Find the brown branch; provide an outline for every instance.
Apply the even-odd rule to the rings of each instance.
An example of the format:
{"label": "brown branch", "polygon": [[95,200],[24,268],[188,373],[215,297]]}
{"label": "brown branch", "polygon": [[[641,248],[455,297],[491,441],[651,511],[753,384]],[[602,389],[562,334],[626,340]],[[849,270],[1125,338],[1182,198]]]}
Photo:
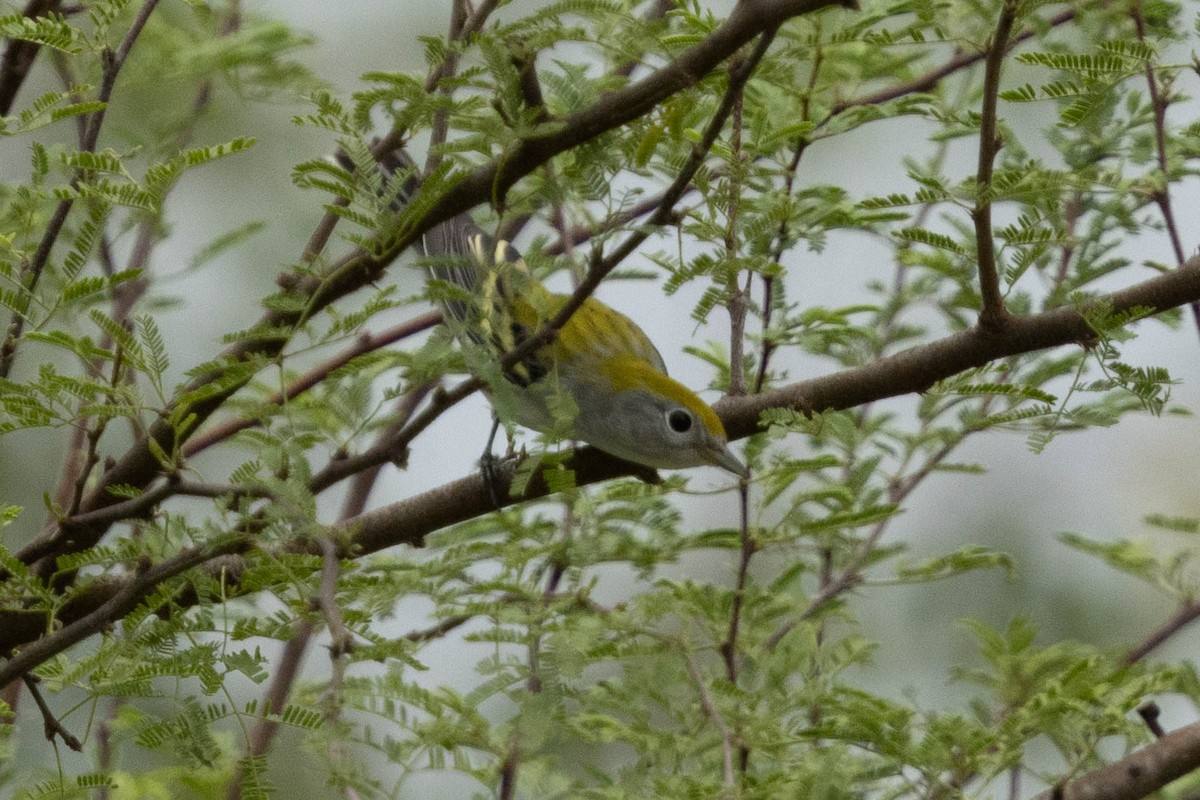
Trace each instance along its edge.
{"label": "brown branch", "polygon": [[400,637],[401,641],[416,643],[424,643],[444,636],[471,620],[471,615],[456,615],[447,618],[432,626],[412,631]]}
{"label": "brown branch", "polygon": [[985,66],[976,180],[976,202],[971,214],[974,225],[982,308],[978,323],[983,327],[996,327],[1002,325],[1007,316],[1001,289],[992,228],[991,195],[995,156],[1003,143],[999,140],[997,121],[997,106],[1001,71],[1017,10],[1017,0],[1005,0],[1002,5],[996,29],[988,45]]}
{"label": "brown branch", "polygon": [[520,761],[520,751],[519,744],[514,741],[500,765],[498,793],[498,800],[512,800],[516,789],[517,772]]}
{"label": "brown branch", "polygon": [[332,460],[309,481],[310,491],[318,493],[341,481],[364,470],[389,462],[402,466],[407,458],[407,446],[443,413],[472,394],[484,385],[479,378],[468,378],[449,390],[435,389],[430,403],[418,414],[407,419],[401,427],[388,429],[372,446],[362,453]]}
{"label": "brown branch", "polygon": [[[1153,113],[1156,155],[1159,170],[1163,184],[1153,191],[1153,200],[1159,207],[1177,263],[1182,264],[1185,258],[1185,253],[1172,206],[1170,191],[1170,177],[1167,147],[1166,115],[1170,102],[1162,93],[1151,60],[1146,60],[1144,70]],[[1138,41],[1145,44],[1147,30],[1140,0],[1136,0],[1131,5],[1129,12],[1134,22]],[[1200,303],[1192,302],[1190,308],[1194,323],[1200,332]]]}
{"label": "brown branch", "polygon": [[323,564],[316,604],[326,622],[331,638],[331,656],[335,661],[355,648],[353,636],[345,625],[336,601],[336,592],[340,569],[338,547],[329,537],[322,537],[319,541],[319,546],[323,559]]}
{"label": "brown branch", "polygon": [[[762,341],[753,391],[757,393],[762,391],[768,374],[769,363],[777,345],[770,333],[773,312],[776,275],[764,275],[762,279],[763,287],[761,334]],[[784,195],[790,198],[798,175],[799,164],[812,140],[806,136],[799,136],[796,141],[783,183]],[[824,52],[819,47],[815,52],[808,83],[808,91],[801,100],[803,120],[808,120],[810,113],[810,97],[813,91],[824,60]],[[775,264],[781,260],[786,248],[790,229],[789,218],[785,216],[780,222],[775,236],[776,244],[772,251],[771,260]],[[826,121],[841,111],[833,111]]]}
{"label": "brown branch", "polygon": [[749,530],[749,521],[748,484],[743,480],[740,489],[741,513],[739,562],[726,637],[719,648],[726,667],[726,676],[730,683],[736,686],[738,677],[737,644],[742,610],[748,578],[750,562],[757,549],[757,545],[751,536]]}
{"label": "brown branch", "polygon": [[63,537],[69,537],[78,531],[87,531],[101,525],[107,526],[122,521],[148,518],[159,504],[172,496],[186,496],[216,498],[223,497],[271,497],[270,492],[262,487],[181,482],[176,475],[148,489],[138,496],[86,513],[69,516],[58,521],[58,530],[29,544],[21,550],[32,563],[51,554]]}
{"label": "brown branch", "polygon": [[[727,293],[726,307],[730,318],[730,376],[728,394],[734,396],[746,394],[746,385],[744,363],[744,344],[745,326],[749,305],[749,294],[752,272],[747,272],[745,288],[738,285],[738,274],[735,270],[730,275],[726,289]],[[731,126],[729,193],[727,200],[725,239],[724,243],[726,258],[735,263],[737,256],[737,225],[744,167],[742,163],[743,89],[740,85],[733,99]]]}
{"label": "brown branch", "polygon": [[704,713],[716,726],[720,734],[722,743],[723,786],[727,792],[735,791],[736,781],[733,759],[734,742],[731,730],[713,700],[700,671],[691,655],[685,652],[684,659],[687,670],[697,690]]}
{"label": "brown branch", "polygon": [[[546,247],[544,253],[551,256],[563,255],[570,249],[578,246],[601,234],[615,230],[658,209],[663,204],[664,194],[659,194],[644,199],[637,203],[604,219],[597,225],[577,225],[560,232],[559,239]],[[695,189],[690,185],[679,199]],[[510,239],[506,225],[505,233],[501,238]]]}
{"label": "brown branch", "polygon": [[[95,420],[93,424],[84,431],[82,438],[82,459],[77,452],[73,452],[68,459],[68,464],[78,467],[72,487],[67,481],[62,484],[56,492],[57,496],[71,496],[64,512],[69,516],[77,512],[82,501],[87,481],[99,460],[99,443],[112,417],[102,413]],[[114,391],[105,397],[104,406],[111,407],[116,401],[116,392],[122,380],[122,348],[117,347],[112,361],[109,384]],[[64,473],[63,478],[68,479],[69,475]]]}
{"label": "brown branch", "polygon": [[1194,723],[1166,734],[1144,748],[1116,762],[1092,771],[1071,781],[1056,786],[1036,796],[1033,800],[1133,800],[1147,796],[1200,767],[1200,723]]}
{"label": "brown branch", "polygon": [[398,449],[393,444],[420,404],[434,389],[437,384],[431,381],[411,389],[397,401],[397,405],[393,421],[378,435],[378,442],[385,443],[386,456],[380,459],[379,463],[366,466],[360,471],[355,473],[344,498],[340,518],[345,519],[356,516],[364,511],[368,499],[381,471],[383,464],[390,462],[404,469],[407,461],[407,453],[402,447]]}
{"label": "brown branch", "polygon": [[[749,482],[744,478],[740,481],[739,492],[740,520],[739,535],[740,543],[739,560],[726,637],[719,648],[724,660],[726,669],[726,677],[730,684],[737,688],[739,674],[738,651],[738,641],[748,582],[750,563],[754,555],[758,550],[758,544],[751,535],[749,527]],[[743,739],[738,746],[738,771],[744,777],[749,767],[750,750]],[[742,739],[739,724],[738,739]]]}
{"label": "brown branch", "polygon": [[1142,660],[1184,628],[1200,618],[1200,601],[1192,600],[1186,600],[1171,617],[1139,644],[1126,653],[1122,659],[1123,665],[1130,666]]}
{"label": "brown branch", "polygon": [[269,750],[279,729],[279,723],[276,718],[284,708],[300,673],[304,655],[312,638],[315,626],[311,620],[297,620],[292,638],[288,640],[281,652],[254,726],[249,735],[245,753],[238,763],[226,789],[226,800],[240,800],[246,760],[264,755]]}
{"label": "brown branch", "polygon": [[[96,726],[96,771],[100,773],[108,773],[114,769],[114,755],[113,738],[117,715],[126,700],[123,696],[115,695],[109,698],[103,717]],[[96,797],[100,800],[109,800],[111,786],[104,785],[97,788]]]}
{"label": "brown branch", "polygon": [[[220,543],[184,549],[177,554],[156,564],[151,564],[146,558],[134,576],[125,580],[108,599],[83,616],[51,633],[26,644],[0,667],[0,687],[29,672],[47,660],[108,627],[134,610],[142,600],[164,582],[222,554],[234,552],[245,545],[241,539],[230,538]],[[5,652],[12,647],[4,647]]]}

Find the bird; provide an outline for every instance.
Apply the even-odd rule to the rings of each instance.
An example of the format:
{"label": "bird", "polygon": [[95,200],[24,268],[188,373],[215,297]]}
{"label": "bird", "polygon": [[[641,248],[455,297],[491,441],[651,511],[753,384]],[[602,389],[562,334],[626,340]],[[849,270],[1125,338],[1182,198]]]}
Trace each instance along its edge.
{"label": "bird", "polygon": [[[503,371],[503,378],[489,382],[494,408],[523,427],[585,442],[611,455],[644,467],[671,470],[715,465],[745,480],[749,471],[729,447],[728,436],[716,411],[693,391],[669,376],[663,357],[643,330],[628,316],[589,296],[552,337]],[[520,253],[510,242],[493,237],[480,227],[468,210],[432,227],[420,239],[425,265],[434,278],[451,286],[441,302],[444,317],[457,337],[481,348],[487,358],[500,359],[542,328],[570,299],[569,295],[553,293],[532,275]],[[414,162],[402,153],[400,163],[411,170]]]}

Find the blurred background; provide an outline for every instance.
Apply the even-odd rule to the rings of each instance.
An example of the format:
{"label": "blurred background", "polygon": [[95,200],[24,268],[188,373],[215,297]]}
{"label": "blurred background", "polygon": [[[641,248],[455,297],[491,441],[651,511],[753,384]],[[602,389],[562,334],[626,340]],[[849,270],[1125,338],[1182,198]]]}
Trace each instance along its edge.
{"label": "blurred background", "polygon": [[[1145,515],[1200,516],[1200,422],[1185,416],[1131,417],[1115,427],[1059,436],[1040,456],[1031,453],[1022,434],[991,431],[974,437],[953,460],[985,464],[987,475],[935,475],[913,496],[883,543],[905,542],[915,561],[973,543],[1010,553],[1017,567],[1011,580],[998,570],[922,586],[859,591],[866,636],[881,642],[873,667],[862,672],[863,688],[931,706],[960,706],[974,689],[950,681],[950,666],[974,663],[973,641],[957,620],[974,616],[996,626],[1024,614],[1040,628],[1042,642],[1071,638],[1119,650],[1145,637],[1174,611],[1165,597],[1059,543],[1055,535],[1068,530],[1101,539],[1145,536],[1149,548],[1178,544],[1142,525]],[[212,108],[198,125],[196,146],[248,135],[258,139],[252,159],[229,158],[188,174],[169,202],[172,237],[158,249],[150,271],[161,277],[150,297],[180,301],[158,317],[171,351],[175,377],[218,352],[221,335],[255,318],[278,273],[297,258],[321,212],[318,195],[292,186],[291,165],[330,153],[332,140],[322,132],[293,125],[291,116],[310,110],[305,104],[255,103],[220,85]],[[322,0],[258,0],[246,3],[247,13],[279,18],[315,37],[312,47],[293,54],[344,99],[363,86],[359,76],[370,70],[425,72],[419,35],[444,36],[450,4],[437,0],[327,3]],[[810,151],[801,169],[800,184],[837,183],[856,198],[908,190],[896,143],[923,141],[910,120],[874,124]],[[378,506],[473,471],[490,423],[486,402],[478,395],[452,410],[414,444],[408,472],[388,467],[371,500]],[[786,265],[791,298],[834,307],[866,300],[865,282],[892,274],[891,253],[879,242],[860,234],[840,232],[822,253],[794,252]],[[682,350],[697,339],[727,339],[727,320],[719,311],[699,330],[689,315],[698,291],[649,305],[639,284],[603,285],[599,297],[636,319],[659,346],[674,376],[695,387],[712,379],[708,367]],[[45,433],[35,432],[0,437],[0,480],[9,501],[29,508],[4,542],[23,541],[38,525],[42,492],[56,482],[62,451],[47,447]],[[1165,366],[1176,380],[1173,403],[1194,409],[1200,399],[1200,339],[1189,318],[1178,332],[1154,322],[1140,324],[1138,339],[1124,347],[1125,362]],[[425,650],[429,682],[469,687],[478,653],[453,636]],[[198,273],[185,269],[194,252],[220,233],[256,218],[266,223],[264,232]],[[1000,111],[1027,143],[1054,121],[1054,109],[1043,104],[1008,105]],[[736,524],[735,507],[726,498],[682,498],[694,527]],[[692,556],[674,570],[726,586],[733,581],[734,555]],[[1200,204],[1195,182],[1172,193],[1187,248],[1200,246],[1194,211]],[[306,770],[274,769],[271,778],[285,797],[325,797]],[[1136,261],[1173,261],[1165,237],[1142,235],[1122,254]],[[7,179],[28,175],[27,143],[0,141],[0,169]],[[975,152],[968,139],[952,148],[945,172],[955,177],[973,172]],[[1167,660],[1189,657],[1200,641],[1195,630],[1174,638],[1158,655]],[[39,760],[46,755],[39,724],[24,725],[21,755]],[[615,599],[637,590],[632,577],[614,570],[602,592]],[[421,608],[400,602],[395,633],[421,627]],[[1165,727],[1192,721],[1189,706],[1163,702]],[[419,275],[397,267],[389,273],[405,295],[419,291]],[[116,140],[123,126],[137,126],[137,109],[123,109],[106,130]],[[52,75],[41,69],[19,100],[56,87]],[[328,668],[324,649],[313,649],[305,667],[315,679]],[[715,471],[697,476],[695,488],[726,486],[729,480]],[[794,380],[829,368],[798,362],[788,366]],[[334,519],[340,497],[325,498],[324,519]],[[524,14],[533,2],[518,0],[512,12]],[[440,784],[438,796],[453,797],[456,790]],[[409,787],[413,796],[422,796],[419,781]],[[911,409],[911,402],[898,399],[896,409]]]}

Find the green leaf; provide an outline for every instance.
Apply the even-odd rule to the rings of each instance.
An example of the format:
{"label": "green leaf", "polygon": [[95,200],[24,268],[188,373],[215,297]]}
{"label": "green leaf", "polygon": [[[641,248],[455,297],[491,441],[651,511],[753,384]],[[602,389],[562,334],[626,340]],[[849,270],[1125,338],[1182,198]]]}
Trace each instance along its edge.
{"label": "green leaf", "polygon": [[0,530],[13,523],[24,508],[16,505],[2,505],[0,508]]}
{"label": "green leaf", "polygon": [[1189,534],[1195,534],[1200,533],[1200,518],[1194,517],[1176,517],[1157,514],[1152,514],[1144,518],[1145,523],[1154,527],[1174,532]]}
{"label": "green leaf", "polygon": [[71,55],[81,52],[83,36],[68,23],[65,16],[56,12],[52,12],[33,18],[20,14],[0,15],[0,37],[28,41]]}
{"label": "green leaf", "polygon": [[926,245],[962,256],[968,256],[968,251],[949,236],[920,228],[909,227],[893,232],[894,237],[903,241]]}
{"label": "green leaf", "polygon": [[897,572],[898,578],[905,582],[925,582],[938,580],[977,570],[1001,568],[1011,579],[1015,565],[1009,555],[982,546],[970,545],[955,552],[934,557],[917,564],[900,563]]}
{"label": "green leaf", "polygon": [[1103,542],[1072,533],[1065,532],[1058,535],[1058,539],[1069,547],[1084,553],[1100,557],[1104,562],[1121,571],[1149,581],[1155,580],[1160,574],[1161,566],[1148,544],[1122,540],[1111,542]]}

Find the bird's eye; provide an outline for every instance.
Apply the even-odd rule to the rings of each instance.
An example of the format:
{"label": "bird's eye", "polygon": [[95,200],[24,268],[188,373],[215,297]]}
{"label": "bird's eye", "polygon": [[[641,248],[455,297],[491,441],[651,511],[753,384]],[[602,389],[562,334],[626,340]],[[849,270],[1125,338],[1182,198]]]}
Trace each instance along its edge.
{"label": "bird's eye", "polygon": [[671,429],[678,433],[684,433],[690,430],[693,424],[693,419],[690,413],[682,409],[674,409],[668,413],[667,418],[668,423]]}

